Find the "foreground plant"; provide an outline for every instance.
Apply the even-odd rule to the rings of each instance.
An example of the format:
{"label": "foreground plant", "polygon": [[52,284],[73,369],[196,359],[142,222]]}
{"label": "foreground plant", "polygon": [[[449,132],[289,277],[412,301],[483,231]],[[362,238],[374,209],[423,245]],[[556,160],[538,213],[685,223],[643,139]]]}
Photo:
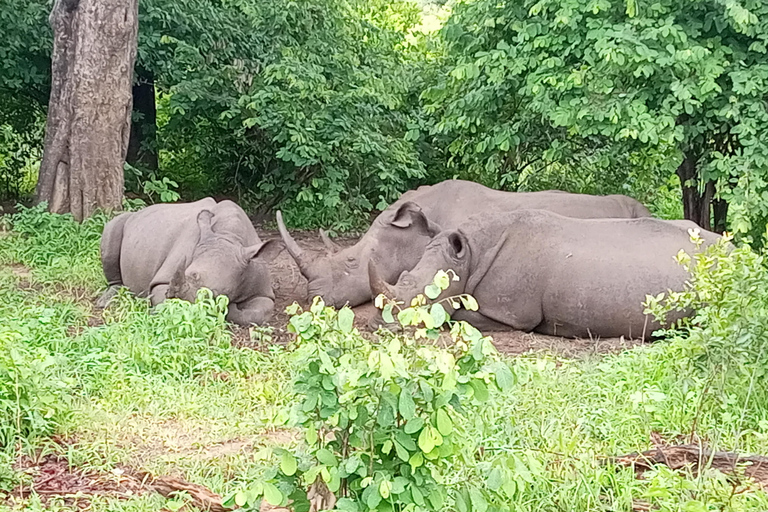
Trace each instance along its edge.
{"label": "foreground plant", "polygon": [[[379,344],[370,343],[353,328],[354,313],[347,307],[335,312],[317,297],[308,311],[303,311],[295,304],[288,309],[293,314],[288,328],[298,336],[295,356],[303,369],[294,381],[298,399],[295,415],[305,434],[307,456],[299,459],[289,450],[275,449],[281,463],[247,488],[232,494],[225,503],[257,510],[262,498],[273,505],[289,505],[297,512],[310,510],[381,511],[415,511],[444,510],[448,487],[437,478],[438,469],[448,466],[466,442],[455,421],[489,398],[490,386],[505,390],[512,386],[513,377],[506,364],[498,360],[491,341],[467,323],[455,322],[451,330],[452,343],[447,348],[419,343],[413,338],[383,332]],[[399,316],[404,325],[411,323],[411,315],[421,316],[424,312],[402,309]],[[448,315],[438,319],[431,315],[433,329],[449,321]]]}

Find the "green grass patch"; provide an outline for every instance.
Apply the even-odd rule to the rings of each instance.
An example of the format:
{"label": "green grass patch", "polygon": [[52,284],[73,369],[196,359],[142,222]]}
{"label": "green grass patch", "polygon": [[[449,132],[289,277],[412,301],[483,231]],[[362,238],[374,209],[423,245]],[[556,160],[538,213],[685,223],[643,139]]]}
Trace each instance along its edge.
{"label": "green grass patch", "polygon": [[[13,230],[0,238],[0,492],[6,492],[24,478],[10,467],[17,453],[59,451],[78,467],[107,472],[123,465],[157,474],[179,473],[224,495],[252,488],[281,463],[267,446],[289,447],[306,467],[313,459],[299,427],[296,406],[304,397],[292,383],[305,367],[294,351],[276,348],[266,353],[235,347],[224,322],[224,303],[203,294],[195,305],[173,300],[151,311],[147,301],[122,292],[102,315],[93,310],[92,300],[105,285],[98,260],[98,243],[105,216],[78,226],[69,219],[30,208],[9,219]],[[695,305],[699,311],[693,322],[669,334],[669,340],[600,358],[568,359],[542,353],[503,359],[511,372],[504,392],[490,390],[488,399],[462,413],[452,413],[454,453],[434,471],[435,481],[449,489],[443,509],[460,512],[506,510],[628,511],[643,501],[665,511],[760,510],[768,508],[768,499],[762,491],[709,470],[694,476],[660,467],[639,481],[631,470],[607,463],[605,458],[651,448],[652,435],[670,442],[702,442],[715,449],[768,455],[768,380],[764,379],[767,306],[762,290],[768,289],[764,256],[745,248],[713,254],[694,269],[695,291],[674,299],[678,305]],[[156,511],[168,502],[150,494],[123,501],[100,497],[91,502],[92,511]],[[43,503],[34,495],[16,510],[68,510],[62,502]],[[69,440],[64,448],[51,442],[53,433]]]}

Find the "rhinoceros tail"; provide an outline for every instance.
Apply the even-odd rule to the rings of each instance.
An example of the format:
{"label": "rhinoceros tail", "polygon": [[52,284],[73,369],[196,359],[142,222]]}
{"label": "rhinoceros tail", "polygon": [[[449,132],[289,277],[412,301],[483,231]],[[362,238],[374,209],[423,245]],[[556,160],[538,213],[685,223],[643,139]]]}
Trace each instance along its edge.
{"label": "rhinoceros tail", "polygon": [[104,229],[100,246],[100,252],[103,271],[109,286],[119,286],[123,284],[120,265],[120,259],[124,228],[125,223],[132,214],[128,212],[120,215],[108,222]]}

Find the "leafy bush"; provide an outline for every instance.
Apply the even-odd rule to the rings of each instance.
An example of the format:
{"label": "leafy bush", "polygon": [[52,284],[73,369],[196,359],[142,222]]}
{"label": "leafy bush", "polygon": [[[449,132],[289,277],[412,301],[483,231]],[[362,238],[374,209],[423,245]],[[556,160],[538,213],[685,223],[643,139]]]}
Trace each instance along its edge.
{"label": "leafy bush", "polygon": [[30,267],[36,267],[36,277],[43,281],[51,281],[55,279],[66,281],[70,286],[81,286],[87,289],[98,287],[104,282],[99,257],[99,244],[104,226],[109,219],[106,214],[98,213],[82,223],[75,223],[70,214],[64,215],[54,214],[47,212],[45,202],[30,208],[20,207],[18,212],[1,220],[13,229],[12,235],[0,241],[0,261],[14,261]]}
{"label": "leafy bush", "polygon": [[[299,400],[295,408],[296,420],[304,429],[310,459],[299,462],[290,451],[279,449],[280,469],[269,472],[263,479],[232,495],[228,502],[258,509],[262,498],[274,505],[284,505],[291,499],[294,510],[305,511],[320,497],[326,500],[322,508],[330,508],[336,500],[328,501],[326,489],[339,498],[335,509],[361,512],[371,510],[444,510],[449,490],[436,476],[439,469],[447,469],[466,441],[454,422],[490,399],[490,384],[508,390],[514,378],[506,364],[498,360],[491,341],[465,322],[451,323],[452,344],[445,348],[382,331],[380,344],[371,344],[353,328],[354,313],[348,308],[335,311],[316,298],[309,310],[302,312],[296,303],[288,309],[292,315],[288,328],[297,335],[296,359],[301,370],[294,381]],[[399,310],[402,326],[418,324],[416,318],[429,318],[423,335],[432,334],[449,320],[443,309],[422,305]],[[488,503],[480,487],[470,485],[465,488],[473,503]]]}
{"label": "leafy bush", "polygon": [[70,350],[72,367],[87,392],[98,395],[103,390],[111,390],[138,377],[160,377],[164,379],[194,378],[211,372],[238,371],[238,359],[231,346],[225,319],[228,301],[226,296],[213,297],[209,289],[200,289],[195,303],[174,299],[167,300],[155,307],[153,313],[149,314],[149,302],[145,299],[137,299],[123,288],[104,313],[105,324],[85,331],[77,340],[75,350]]}
{"label": "leafy bush", "polygon": [[13,448],[18,440],[28,441],[40,436],[52,433],[66,408],[66,399],[67,383],[59,378],[53,366],[58,363],[56,358],[45,349],[40,347],[34,348],[25,346],[21,340],[21,333],[7,326],[0,326],[0,449]]}

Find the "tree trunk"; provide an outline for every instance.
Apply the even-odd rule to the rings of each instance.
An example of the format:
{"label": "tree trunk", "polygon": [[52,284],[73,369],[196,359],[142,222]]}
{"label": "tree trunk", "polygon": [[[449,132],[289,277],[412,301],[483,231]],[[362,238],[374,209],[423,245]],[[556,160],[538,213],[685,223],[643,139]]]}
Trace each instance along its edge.
{"label": "tree trunk", "polygon": [[697,158],[689,153],[686,153],[683,161],[676,171],[680,179],[682,190],[682,196],[684,211],[684,217],[695,222],[704,229],[711,230],[711,205],[715,190],[715,181],[708,181],[704,186],[704,191],[701,190],[697,170]]}
{"label": "tree trunk", "polygon": [[721,234],[725,232],[727,225],[727,214],[729,205],[726,200],[721,199],[713,200],[713,212],[714,222],[713,231]]}
{"label": "tree trunk", "polygon": [[137,69],[137,82],[133,86],[133,114],[129,142],[126,159],[128,163],[138,168],[149,170],[158,170],[158,159],[156,139],[157,130],[156,123],[156,110],[154,76],[151,72],[141,69]]}
{"label": "tree trunk", "polygon": [[52,84],[46,128],[45,145],[36,195],[37,202],[48,201],[50,211],[58,213],[71,212],[78,221],[90,216],[96,208],[112,210],[121,208],[123,193],[123,168],[129,139],[132,104],[131,90],[137,42],[138,18],[138,0],[56,0],[49,19],[54,31],[54,46],[52,56]]}

